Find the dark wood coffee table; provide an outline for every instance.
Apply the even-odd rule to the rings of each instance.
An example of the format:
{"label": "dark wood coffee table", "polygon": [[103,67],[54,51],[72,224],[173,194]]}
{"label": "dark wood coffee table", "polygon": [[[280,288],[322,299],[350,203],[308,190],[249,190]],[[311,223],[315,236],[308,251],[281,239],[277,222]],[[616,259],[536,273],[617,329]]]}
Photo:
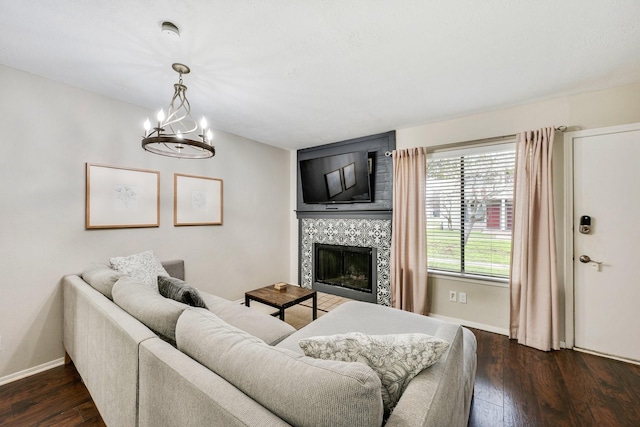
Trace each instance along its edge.
{"label": "dark wood coffee table", "polygon": [[300,303],[308,299],[312,299],[312,317],[315,321],[317,317],[317,291],[306,289],[301,287],[287,284],[283,290],[276,290],[273,285],[268,286],[254,290],[245,293],[245,305],[249,308],[251,300],[259,302],[278,309],[280,319],[284,321],[285,309]]}

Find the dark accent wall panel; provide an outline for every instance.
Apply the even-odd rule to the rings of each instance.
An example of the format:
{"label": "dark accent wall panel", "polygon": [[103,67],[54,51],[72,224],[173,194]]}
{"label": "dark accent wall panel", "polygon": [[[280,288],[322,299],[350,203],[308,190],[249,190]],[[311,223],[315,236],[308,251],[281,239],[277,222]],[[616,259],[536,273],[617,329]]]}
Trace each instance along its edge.
{"label": "dark accent wall panel", "polygon": [[[297,153],[297,209],[298,217],[303,217],[308,214],[335,213],[341,212],[348,213],[380,211],[390,212],[392,208],[392,179],[393,165],[391,156],[385,156],[385,152],[392,152],[395,148],[395,130],[385,133],[358,138],[324,145],[300,150]],[[373,161],[373,169],[371,179],[371,190],[374,201],[367,203],[306,204],[303,200],[300,167],[300,161],[316,158],[353,152],[366,150]]]}

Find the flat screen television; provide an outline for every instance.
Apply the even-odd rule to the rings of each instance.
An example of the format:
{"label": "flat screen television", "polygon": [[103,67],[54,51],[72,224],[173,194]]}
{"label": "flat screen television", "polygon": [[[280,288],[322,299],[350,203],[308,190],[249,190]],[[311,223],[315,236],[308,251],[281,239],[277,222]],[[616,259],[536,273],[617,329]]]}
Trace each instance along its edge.
{"label": "flat screen television", "polygon": [[359,151],[303,160],[299,162],[303,199],[304,203],[311,204],[356,203],[367,203],[372,202],[369,159],[367,151]]}

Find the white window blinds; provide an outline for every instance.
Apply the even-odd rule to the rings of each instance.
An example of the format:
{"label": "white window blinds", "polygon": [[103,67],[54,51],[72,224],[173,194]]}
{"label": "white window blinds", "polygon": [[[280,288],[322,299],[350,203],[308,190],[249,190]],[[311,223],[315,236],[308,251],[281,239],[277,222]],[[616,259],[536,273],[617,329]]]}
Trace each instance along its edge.
{"label": "white window blinds", "polygon": [[515,152],[515,143],[503,144],[431,153],[427,162],[426,206],[427,226],[428,269],[501,278],[508,278],[509,274],[513,204],[513,187]]}

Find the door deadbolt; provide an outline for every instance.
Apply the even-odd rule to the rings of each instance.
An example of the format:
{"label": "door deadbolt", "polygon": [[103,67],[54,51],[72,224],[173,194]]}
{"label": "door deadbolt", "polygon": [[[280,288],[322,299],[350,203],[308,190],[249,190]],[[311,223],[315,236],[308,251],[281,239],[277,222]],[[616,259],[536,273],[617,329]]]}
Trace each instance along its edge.
{"label": "door deadbolt", "polygon": [[[587,215],[584,215],[580,217],[580,219],[579,232],[583,234],[590,234],[591,230],[591,217]],[[588,262],[590,261],[585,261]]]}

